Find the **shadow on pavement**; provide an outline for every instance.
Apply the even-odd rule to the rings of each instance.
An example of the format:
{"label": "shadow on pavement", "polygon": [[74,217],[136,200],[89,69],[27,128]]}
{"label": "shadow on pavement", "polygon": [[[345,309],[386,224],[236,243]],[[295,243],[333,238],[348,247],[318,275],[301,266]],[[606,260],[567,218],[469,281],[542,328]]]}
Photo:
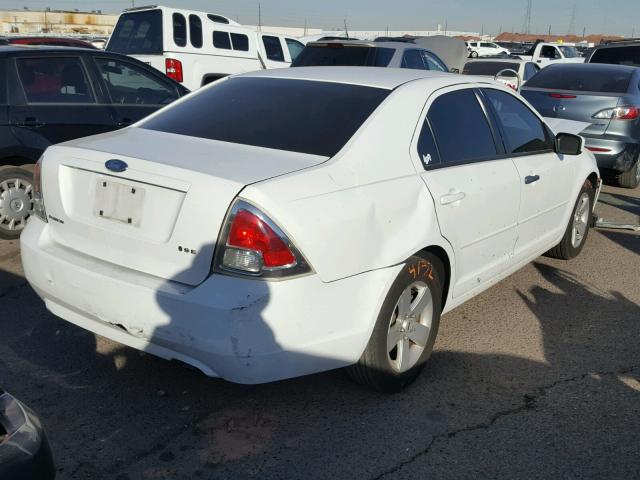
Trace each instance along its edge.
{"label": "shadow on pavement", "polygon": [[[640,363],[637,341],[623,342],[620,337],[640,339],[640,307],[617,292],[603,292],[564,270],[536,261],[541,282],[530,290],[517,293],[539,322],[545,362],[532,361],[517,355],[482,354],[437,350],[417,382],[399,395],[381,395],[353,385],[339,370],[265,385],[244,386],[211,379],[182,367],[97,337],[47,313],[42,303],[28,287],[17,287],[0,293],[0,383],[38,411],[46,423],[62,479],[250,478],[374,478],[382,473],[397,473],[399,464],[408,469],[422,465],[422,473],[453,477],[464,474],[486,451],[473,443],[447,453],[447,440],[488,428],[511,416],[538,409],[551,388],[568,381],[599,382],[596,373],[613,378],[621,390],[636,397],[640,393],[617,377]],[[539,460],[554,453],[542,439],[521,448],[512,455]],[[155,336],[163,341],[174,335],[190,333],[184,323],[168,315],[167,323]],[[260,307],[246,326],[262,337],[271,335],[272,349],[278,344],[260,315]],[[503,452],[515,448],[524,432],[515,427],[508,428],[500,446]],[[606,456],[584,456],[568,448],[585,465],[601,472],[608,462]],[[513,461],[503,456],[487,467],[489,474],[508,473]],[[575,434],[591,439],[595,449],[608,442],[606,435],[596,436],[587,424]],[[9,273],[0,271],[0,284],[14,283]],[[438,464],[444,457],[450,459],[449,464]]]}

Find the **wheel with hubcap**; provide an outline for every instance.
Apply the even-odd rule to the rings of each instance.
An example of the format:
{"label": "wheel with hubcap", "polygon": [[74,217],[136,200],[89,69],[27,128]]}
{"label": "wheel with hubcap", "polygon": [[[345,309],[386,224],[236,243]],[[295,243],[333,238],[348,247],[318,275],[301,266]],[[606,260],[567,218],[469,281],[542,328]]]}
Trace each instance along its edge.
{"label": "wheel with hubcap", "polygon": [[0,170],[0,238],[9,239],[15,239],[19,237],[34,209],[33,194],[33,177],[31,173],[20,168],[9,168]]}
{"label": "wheel with hubcap", "polygon": [[590,181],[586,180],[580,192],[562,240],[557,246],[547,252],[546,255],[555,258],[567,260],[574,258],[579,255],[586,242],[590,228],[595,193]]}
{"label": "wheel with hubcap", "polygon": [[431,254],[410,257],[398,275],[385,299],[369,342],[359,362],[347,370],[357,382],[382,391],[398,391],[413,381],[418,375],[432,352],[438,330],[441,309],[443,269],[441,261]]}
{"label": "wheel with hubcap", "polygon": [[470,55],[472,59],[473,58],[478,58],[479,55],[477,51],[472,51]]}

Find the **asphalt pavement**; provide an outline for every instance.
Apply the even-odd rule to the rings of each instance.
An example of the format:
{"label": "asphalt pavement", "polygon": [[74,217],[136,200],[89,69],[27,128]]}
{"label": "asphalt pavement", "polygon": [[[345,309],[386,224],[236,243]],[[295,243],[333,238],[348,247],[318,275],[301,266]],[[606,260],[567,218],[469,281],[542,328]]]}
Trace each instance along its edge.
{"label": "asphalt pavement", "polygon": [[[580,258],[566,262],[541,257],[506,280],[443,317],[434,354],[422,375],[408,390],[394,395],[378,394],[353,384],[341,370],[260,386],[242,386],[207,378],[199,373],[90,334],[51,315],[24,280],[17,242],[0,241],[0,384],[38,412],[45,423],[57,463],[59,479],[295,479],[415,479],[504,478],[621,479],[640,478],[640,237],[639,233],[593,230]],[[640,213],[640,189],[632,191],[607,187],[596,212],[608,220],[638,224]]]}

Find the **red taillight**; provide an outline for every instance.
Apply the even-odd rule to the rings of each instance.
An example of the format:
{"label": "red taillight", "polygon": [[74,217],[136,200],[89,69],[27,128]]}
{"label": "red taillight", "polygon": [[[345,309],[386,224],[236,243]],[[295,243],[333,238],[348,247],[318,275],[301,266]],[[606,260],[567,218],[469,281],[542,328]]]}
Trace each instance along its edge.
{"label": "red taillight", "polygon": [[586,147],[587,149],[588,150],[595,153],[604,153],[613,151],[609,148],[593,147]]}
{"label": "red taillight", "polygon": [[622,120],[634,120],[640,117],[640,109],[635,106],[621,106],[613,108],[602,110],[596,113],[593,118],[599,119]]}
{"label": "red taillight", "polygon": [[227,246],[259,252],[262,256],[264,266],[268,268],[280,267],[295,264],[296,259],[294,254],[280,237],[273,230],[269,225],[264,222],[257,216],[246,210],[239,210],[236,214],[232,223],[227,241]]}
{"label": "red taillight", "polygon": [[181,61],[175,59],[167,58],[166,60],[165,58],[166,75],[170,78],[182,83],[183,81],[183,70]]}
{"label": "red taillight", "polygon": [[574,95],[564,94],[555,93],[551,93],[553,94],[549,94],[550,97],[558,99],[573,99],[578,98]]}
{"label": "red taillight", "polygon": [[35,163],[33,178],[34,176],[33,184],[33,188],[34,192],[33,197],[33,209],[36,216],[37,216],[45,222],[48,222],[47,217],[43,199],[41,181],[42,157]]}

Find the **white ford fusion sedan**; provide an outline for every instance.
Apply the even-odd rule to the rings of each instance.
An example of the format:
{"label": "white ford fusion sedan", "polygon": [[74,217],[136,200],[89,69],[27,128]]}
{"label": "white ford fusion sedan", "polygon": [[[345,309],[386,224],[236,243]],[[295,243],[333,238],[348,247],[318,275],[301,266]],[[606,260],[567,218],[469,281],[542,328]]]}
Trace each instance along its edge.
{"label": "white ford fusion sedan", "polygon": [[552,133],[543,120],[519,95],[485,79],[411,70],[332,67],[272,70],[230,77],[202,89],[129,128],[48,148],[37,170],[37,211],[21,238],[25,276],[51,312],[76,325],[129,346],[196,367],[207,375],[242,383],[261,383],[347,366],[355,380],[386,391],[400,390],[417,376],[433,349],[441,316],[545,253],[567,260],[577,255],[585,244],[600,183],[596,162],[577,135]]}

